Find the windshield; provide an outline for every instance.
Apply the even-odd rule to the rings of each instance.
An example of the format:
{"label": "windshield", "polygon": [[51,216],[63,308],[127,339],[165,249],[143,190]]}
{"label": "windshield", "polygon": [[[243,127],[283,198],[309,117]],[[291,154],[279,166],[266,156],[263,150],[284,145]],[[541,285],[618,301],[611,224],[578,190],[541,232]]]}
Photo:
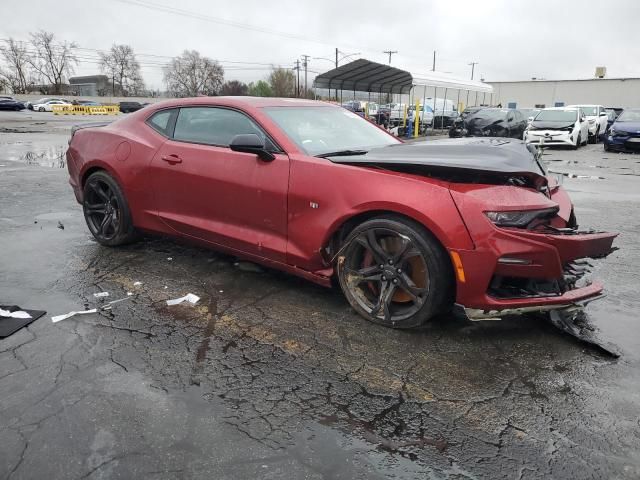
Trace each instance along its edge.
{"label": "windshield", "polygon": [[319,107],[268,107],[264,108],[265,113],[304,151],[310,155],[320,155],[326,153],[344,150],[368,150],[372,148],[396,144],[401,142],[361,117],[347,110],[333,107],[317,106]]}
{"label": "windshield", "polygon": [[575,122],[577,118],[577,110],[542,110],[535,118],[536,122],[540,121],[563,122]]}
{"label": "windshield", "polygon": [[501,120],[505,118],[509,110],[501,109],[483,109],[471,114],[470,113],[469,117],[474,118],[481,118],[495,120]]}
{"label": "windshield", "polygon": [[597,114],[597,107],[593,106],[580,106],[585,116],[596,116]]}
{"label": "windshield", "polygon": [[640,110],[624,110],[617,118],[616,122],[640,122]]}

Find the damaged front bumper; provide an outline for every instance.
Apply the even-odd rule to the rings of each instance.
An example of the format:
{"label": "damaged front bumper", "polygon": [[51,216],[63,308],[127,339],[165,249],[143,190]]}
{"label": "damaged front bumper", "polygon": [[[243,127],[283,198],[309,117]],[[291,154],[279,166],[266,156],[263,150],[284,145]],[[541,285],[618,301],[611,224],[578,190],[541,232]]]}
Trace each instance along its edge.
{"label": "damaged front bumper", "polygon": [[602,297],[603,284],[589,280],[591,264],[586,258],[603,258],[613,251],[612,243],[617,234],[600,232],[581,232],[567,228],[557,233],[539,233],[511,230],[498,232],[492,239],[492,251],[457,251],[465,268],[466,278],[464,283],[458,283],[457,302],[457,311],[470,320],[481,320],[496,319],[509,315],[556,310],[570,310],[580,308],[592,301]]}

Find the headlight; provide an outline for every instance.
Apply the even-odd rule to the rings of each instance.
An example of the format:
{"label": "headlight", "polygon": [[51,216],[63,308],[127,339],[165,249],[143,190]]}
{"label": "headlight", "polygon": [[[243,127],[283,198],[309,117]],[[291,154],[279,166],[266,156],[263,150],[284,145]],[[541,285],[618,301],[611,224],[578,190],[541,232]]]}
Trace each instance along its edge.
{"label": "headlight", "polygon": [[554,207],[552,208],[536,210],[514,211],[492,211],[484,212],[491,222],[500,227],[509,227],[526,228],[534,219],[550,218],[556,215],[560,207]]}
{"label": "headlight", "polygon": [[624,131],[614,130],[612,127],[610,130],[610,135],[614,137],[620,137],[627,136],[628,134],[628,133]]}

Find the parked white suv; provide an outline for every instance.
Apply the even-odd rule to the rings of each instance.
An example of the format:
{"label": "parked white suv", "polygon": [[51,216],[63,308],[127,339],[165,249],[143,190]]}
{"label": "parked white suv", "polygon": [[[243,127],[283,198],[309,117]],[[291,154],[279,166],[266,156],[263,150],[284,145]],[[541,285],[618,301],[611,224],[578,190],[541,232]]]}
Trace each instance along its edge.
{"label": "parked white suv", "polygon": [[599,105],[570,105],[566,108],[580,108],[587,119],[589,135],[589,140],[593,140],[596,144],[600,136],[600,135],[605,133],[607,129],[607,124],[608,114],[603,106]]}

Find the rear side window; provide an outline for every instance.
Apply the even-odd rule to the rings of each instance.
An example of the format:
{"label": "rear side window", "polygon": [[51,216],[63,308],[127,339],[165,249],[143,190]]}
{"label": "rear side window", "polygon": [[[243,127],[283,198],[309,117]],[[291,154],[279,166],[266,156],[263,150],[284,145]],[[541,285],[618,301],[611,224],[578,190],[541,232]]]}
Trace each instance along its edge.
{"label": "rear side window", "polygon": [[175,109],[170,109],[166,110],[163,110],[156,113],[147,120],[148,125],[152,127],[156,131],[164,136],[169,137],[170,135],[171,120],[172,116],[175,112]]}
{"label": "rear side window", "polygon": [[174,140],[181,141],[227,147],[235,136],[241,134],[255,134],[266,140],[266,134],[246,115],[237,111],[225,108],[213,107],[188,107],[180,109],[173,136]]}

